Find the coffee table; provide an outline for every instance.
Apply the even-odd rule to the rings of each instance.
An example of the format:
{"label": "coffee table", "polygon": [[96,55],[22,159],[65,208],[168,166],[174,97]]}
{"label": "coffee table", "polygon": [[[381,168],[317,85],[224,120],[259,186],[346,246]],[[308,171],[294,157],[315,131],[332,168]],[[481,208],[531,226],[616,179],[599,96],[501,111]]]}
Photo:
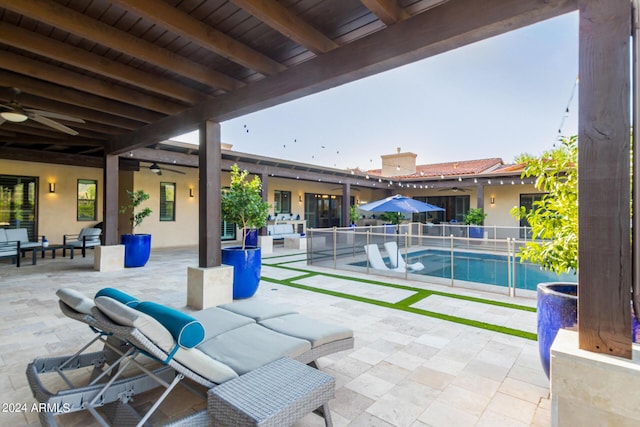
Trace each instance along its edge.
{"label": "coffee table", "polygon": [[51,254],[51,258],[56,259],[56,251],[60,249],[70,249],[70,259],[74,259],[74,253],[72,245],[57,244],[50,244],[47,246],[38,246],[21,250],[23,254],[27,251],[32,251],[32,264],[36,266],[37,260],[37,254],[41,252],[41,258],[45,259],[45,253],[50,250]]}

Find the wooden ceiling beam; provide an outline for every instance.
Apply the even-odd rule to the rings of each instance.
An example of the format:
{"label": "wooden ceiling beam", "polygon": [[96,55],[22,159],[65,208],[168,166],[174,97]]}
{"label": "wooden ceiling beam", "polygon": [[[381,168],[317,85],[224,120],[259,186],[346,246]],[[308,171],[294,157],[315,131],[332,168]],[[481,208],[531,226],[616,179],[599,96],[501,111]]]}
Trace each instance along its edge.
{"label": "wooden ceiling beam", "polygon": [[381,20],[385,25],[389,26],[410,17],[409,13],[402,9],[396,0],[359,0]]}
{"label": "wooden ceiling beam", "polygon": [[328,52],[338,47],[336,43],[293,13],[293,12],[274,0],[264,0],[260,1],[250,0],[231,0],[237,5],[266,24],[302,46],[318,55]]}
{"label": "wooden ceiling beam", "polygon": [[103,168],[103,158],[94,156],[84,156],[46,151],[9,147],[0,147],[0,158],[10,160],[37,162],[51,164],[55,164],[79,166],[98,168]]}
{"label": "wooden ceiling beam", "polygon": [[244,86],[244,83],[224,74],[189,60],[181,56],[112,27],[97,20],[91,19],[84,15],[51,0],[32,0],[26,1],[0,0],[0,7],[2,7],[86,39],[91,40],[104,46],[119,51],[143,61],[153,64],[214,88],[219,88],[229,91]]}
{"label": "wooden ceiling beam", "polygon": [[204,48],[232,61],[265,75],[275,74],[286,69],[286,67],[257,51],[208,25],[173,7],[163,1],[153,0],[114,0],[113,2],[127,10],[132,11],[159,26],[168,29],[173,32]]}
{"label": "wooden ceiling beam", "polygon": [[184,85],[177,83],[170,79],[159,75],[151,78],[148,73],[108,59],[102,56],[69,45],[7,23],[0,22],[0,40],[8,45],[49,58],[117,80],[191,104],[195,104],[205,100],[206,96]]}
{"label": "wooden ceiling beam", "polygon": [[87,76],[62,68],[6,51],[0,51],[0,63],[2,68],[34,78],[46,81],[106,98],[137,106],[169,115],[178,113],[183,110],[184,106],[178,105],[167,100],[159,98],[122,86],[106,81]]}
{"label": "wooden ceiling beam", "polygon": [[422,59],[509,31],[576,10],[578,0],[547,0],[543,3],[536,1],[508,0],[459,0],[446,3],[425,13],[419,14],[390,27],[284,71],[217,98],[214,102],[208,101],[174,116],[169,117],[125,135],[111,139],[105,148],[106,152],[114,154],[151,144],[194,129],[201,123],[207,120],[221,122],[308,95]]}
{"label": "wooden ceiling beam", "polygon": [[65,114],[99,124],[108,125],[113,128],[122,129],[123,131],[136,129],[142,126],[144,123],[136,120],[132,120],[97,111],[90,109],[42,98],[26,93],[21,93],[19,97],[20,103],[26,107]]}
{"label": "wooden ceiling beam", "polygon": [[6,71],[0,69],[0,86],[19,87],[23,92],[95,110],[103,113],[107,112],[113,115],[139,121],[145,123],[151,123],[161,119],[164,115],[141,108],[107,99],[84,92],[66,88]]}

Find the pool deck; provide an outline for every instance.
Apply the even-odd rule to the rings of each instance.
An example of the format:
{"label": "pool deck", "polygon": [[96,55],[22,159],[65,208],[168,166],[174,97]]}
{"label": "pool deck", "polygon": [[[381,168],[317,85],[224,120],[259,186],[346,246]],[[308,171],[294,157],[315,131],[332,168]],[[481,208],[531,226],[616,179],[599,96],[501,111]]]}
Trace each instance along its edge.
{"label": "pool deck", "polygon": [[[550,426],[549,383],[542,370],[538,357],[537,343],[533,340],[490,330],[475,325],[488,324],[502,326],[530,334],[535,332],[535,312],[482,302],[488,300],[533,307],[536,300],[419,282],[386,276],[376,276],[306,265],[305,254],[276,246],[274,253],[263,258],[262,281],[256,299],[289,306],[306,315],[353,328],[356,348],[319,359],[320,368],[337,378],[336,398],[330,402],[334,426],[534,426]],[[84,325],[67,318],[59,311],[55,291],[61,287],[72,287],[90,296],[103,287],[117,287],[142,299],[157,301],[181,309],[185,309],[187,267],[197,265],[197,248],[155,249],[146,267],[109,273],[94,272],[92,250],[86,257],[46,259],[33,266],[29,262],[17,269],[6,260],[0,261],[0,311],[2,318],[0,329],[1,404],[26,404],[28,411],[0,412],[0,425],[39,426],[38,414],[29,410],[34,400],[28,387],[25,372],[27,363],[36,357],[73,353],[94,334]],[[187,413],[198,404],[183,399],[160,407],[151,420],[161,423],[177,412]],[[59,419],[64,426],[98,425],[85,413],[75,413]],[[311,413],[296,426],[321,426],[323,422]],[[135,403],[142,406],[149,403],[141,396]],[[452,317],[453,321],[441,318],[440,314]]]}

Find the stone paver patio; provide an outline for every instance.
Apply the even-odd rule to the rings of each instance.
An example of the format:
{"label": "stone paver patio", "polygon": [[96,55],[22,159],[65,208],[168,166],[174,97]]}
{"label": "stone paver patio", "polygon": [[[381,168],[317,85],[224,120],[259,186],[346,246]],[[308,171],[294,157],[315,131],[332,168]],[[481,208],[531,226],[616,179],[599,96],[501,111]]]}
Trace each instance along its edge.
{"label": "stone paver patio", "polygon": [[[383,282],[532,306],[534,300],[425,284],[387,277],[381,278],[305,265],[302,254],[276,247],[275,254],[264,256],[261,287],[254,298],[292,307],[306,315],[353,328],[355,337],[355,349],[319,359],[320,368],[337,378],[336,398],[330,403],[335,426],[550,426],[549,385],[540,365],[536,341],[424,315],[285,285],[288,279],[299,285],[393,303],[404,299],[415,292],[365,283],[361,279],[374,279]],[[118,287],[142,299],[152,300],[185,310],[187,267],[197,265],[197,249],[191,248],[155,249],[146,267],[110,273],[93,271],[93,256],[39,260],[36,266],[26,263],[18,269],[6,260],[0,261],[0,393],[3,410],[0,414],[0,425],[39,425],[37,413],[29,411],[34,400],[28,387],[25,372],[27,363],[36,357],[73,353],[94,335],[88,327],[63,316],[58,307],[55,292],[60,287],[71,287],[89,295],[106,286]],[[415,302],[415,307],[535,333],[535,313],[433,295]],[[190,410],[192,403],[183,399],[162,406],[152,420],[159,422],[175,412]],[[97,425],[92,418],[81,412],[60,418],[62,425]],[[299,422],[297,426],[321,426],[323,420],[311,414]],[[8,411],[10,404],[19,404],[28,410]],[[314,273],[300,273],[291,267]]]}

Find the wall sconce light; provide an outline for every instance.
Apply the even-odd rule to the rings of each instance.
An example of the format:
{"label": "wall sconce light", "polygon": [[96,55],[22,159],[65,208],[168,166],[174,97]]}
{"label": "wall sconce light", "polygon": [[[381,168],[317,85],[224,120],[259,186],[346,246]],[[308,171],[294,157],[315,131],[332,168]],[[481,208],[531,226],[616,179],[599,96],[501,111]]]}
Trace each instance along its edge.
{"label": "wall sconce light", "polygon": [[195,188],[191,187],[189,189],[189,197],[192,198],[194,197],[194,189]]}
{"label": "wall sconce light", "polygon": [[299,195],[299,202],[302,203],[302,195]]}
{"label": "wall sconce light", "polygon": [[49,185],[49,192],[51,193],[55,193],[55,182],[50,182]]}
{"label": "wall sconce light", "polygon": [[492,195],[490,198],[490,204],[493,205],[495,204],[495,196]]}

